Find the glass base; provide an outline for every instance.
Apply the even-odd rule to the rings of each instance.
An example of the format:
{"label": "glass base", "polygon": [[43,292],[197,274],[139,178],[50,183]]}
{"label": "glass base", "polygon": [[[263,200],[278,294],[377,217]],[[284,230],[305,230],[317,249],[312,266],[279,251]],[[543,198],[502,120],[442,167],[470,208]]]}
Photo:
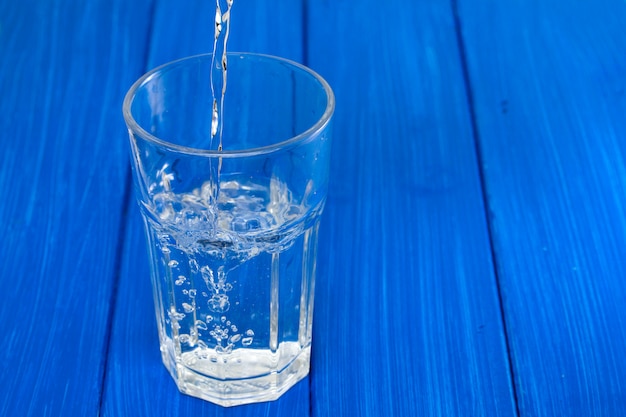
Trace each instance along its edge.
{"label": "glass base", "polygon": [[[185,365],[183,360],[178,362],[164,351],[163,356],[163,362],[182,393],[226,407],[276,400],[298,382],[308,375],[310,366],[310,346],[302,349],[292,361],[277,371],[251,377],[223,379],[209,375]],[[251,369],[256,364],[258,368],[258,358],[242,352],[241,359],[235,359],[242,369]],[[254,358],[246,367],[247,356]],[[215,365],[218,370],[220,365]]]}

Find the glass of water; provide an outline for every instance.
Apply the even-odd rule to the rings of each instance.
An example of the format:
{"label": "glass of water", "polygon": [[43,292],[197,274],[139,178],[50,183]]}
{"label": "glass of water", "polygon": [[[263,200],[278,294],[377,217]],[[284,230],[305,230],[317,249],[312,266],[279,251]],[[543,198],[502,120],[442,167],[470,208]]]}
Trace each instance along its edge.
{"label": "glass of water", "polygon": [[[182,59],[149,71],[131,87],[122,108],[129,131],[136,196],[144,219],[151,265],[151,275],[162,360],[181,392],[225,406],[274,400],[309,373],[318,228],[327,193],[334,96],[328,84],[312,70],[285,59],[257,54],[229,54],[227,68],[207,54]],[[219,92],[213,78],[220,77]]]}

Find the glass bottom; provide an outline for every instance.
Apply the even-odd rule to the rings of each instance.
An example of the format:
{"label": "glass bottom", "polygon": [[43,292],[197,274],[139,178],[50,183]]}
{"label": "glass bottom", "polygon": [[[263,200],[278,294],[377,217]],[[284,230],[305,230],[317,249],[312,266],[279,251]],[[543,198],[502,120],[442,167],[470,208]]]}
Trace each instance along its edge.
{"label": "glass bottom", "polygon": [[[299,343],[283,343],[275,354],[267,350],[247,349],[237,349],[228,355],[228,364],[222,355],[205,355],[203,360],[199,361],[196,354],[190,352],[185,354],[177,361],[172,351],[166,347],[162,351],[163,362],[182,393],[226,407],[276,400],[298,382],[308,375],[310,366],[310,345],[300,349]],[[286,364],[281,363],[280,358],[286,355],[293,359]],[[219,374],[228,372],[229,378],[220,378]],[[242,377],[232,378],[238,374]]]}

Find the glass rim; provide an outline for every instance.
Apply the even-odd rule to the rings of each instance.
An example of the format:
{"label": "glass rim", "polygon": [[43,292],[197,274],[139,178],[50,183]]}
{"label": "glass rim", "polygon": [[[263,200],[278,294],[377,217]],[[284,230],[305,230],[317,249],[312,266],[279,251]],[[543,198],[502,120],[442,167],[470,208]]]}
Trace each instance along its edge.
{"label": "glass rim", "polygon": [[229,52],[228,56],[244,56],[258,58],[267,61],[281,62],[295,69],[301,70],[314,78],[320,85],[326,94],[327,102],[323,113],[318,120],[303,132],[284,140],[265,146],[245,149],[229,150],[204,149],[185,146],[170,142],[153,135],[143,128],[134,118],[131,110],[131,106],[139,89],[153,77],[157,74],[189,61],[212,57],[212,53],[198,54],[177,59],[158,66],[144,74],[132,84],[125,96],[122,108],[123,115],[129,131],[147,141],[171,151],[183,154],[210,157],[244,157],[268,154],[299,143],[305,143],[309,139],[313,138],[327,126],[334,112],[335,104],[335,99],[333,91],[327,81],[312,69],[292,60],[276,56],[266,54],[243,52]]}

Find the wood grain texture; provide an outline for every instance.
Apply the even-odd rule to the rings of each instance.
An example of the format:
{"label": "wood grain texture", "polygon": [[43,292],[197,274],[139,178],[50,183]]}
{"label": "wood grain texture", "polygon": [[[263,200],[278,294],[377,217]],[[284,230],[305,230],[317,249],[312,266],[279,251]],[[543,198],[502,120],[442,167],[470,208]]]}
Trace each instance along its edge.
{"label": "wood grain texture", "polygon": [[0,251],[2,258],[0,265],[0,346],[0,416],[97,415],[100,397],[110,303],[115,274],[115,260],[127,168],[125,143],[118,139],[125,134],[119,111],[125,85],[138,75],[141,66],[129,52],[129,44],[145,45],[146,24],[139,19],[148,7],[145,1],[27,1],[0,1],[0,115],[0,188],[3,193],[0,205]]}
{"label": "wood grain texture", "polygon": [[[219,416],[309,416],[309,378],[303,380],[275,402],[225,408],[179,393],[174,383],[161,362],[143,228],[136,203],[132,201],[127,233],[124,243],[124,256],[113,330],[102,412],[104,416],[177,416],[186,415]],[[229,50],[267,53],[302,60],[302,7],[299,1],[290,2],[279,9],[271,6],[269,1],[242,0],[234,2]],[[214,3],[205,1],[182,2],[159,0],[155,6],[147,68],[151,68],[177,58],[212,51]]]}
{"label": "wood grain texture", "polygon": [[[311,375],[276,402],[225,409],[178,393],[160,360],[143,233],[135,203],[123,197],[128,177],[127,141],[120,106],[126,89],[145,70],[182,56],[211,51],[213,1],[0,0],[0,186],[5,196],[0,201],[0,295],[0,416],[123,415],[351,416],[356,415],[513,416],[553,416],[557,415],[620,416],[626,408],[626,317],[626,117],[626,3],[619,0],[583,0],[574,4],[552,0],[454,1],[296,1],[236,0],[230,50],[272,53],[307,63],[329,80],[337,95],[331,189],[321,228]],[[472,131],[472,114],[477,130],[477,144]]]}
{"label": "wood grain texture", "polygon": [[[303,53],[303,38],[302,34],[303,12],[302,1],[297,0],[281,3],[279,8],[265,0],[236,0],[233,4],[228,50],[235,52],[253,52],[277,55],[301,62]],[[194,0],[182,3],[166,0],[157,0],[154,16],[149,58],[147,65],[150,69],[172,60],[201,53],[212,53],[214,33],[215,1]]]}
{"label": "wood grain texture", "polygon": [[581,1],[574,4],[555,1],[485,1],[479,9],[472,1],[458,0],[480,138],[497,263],[497,272],[501,283],[521,416],[579,415],[584,416],[619,416],[626,410],[626,316],[626,139],[626,31],[626,4],[622,1]]}
{"label": "wood grain texture", "polygon": [[312,409],[315,416],[419,416],[513,416],[515,412],[508,362],[468,108],[456,39],[452,11],[448,2],[358,2],[322,0],[308,3],[308,63],[328,79],[337,95],[331,189],[321,230],[314,333],[312,387]]}

